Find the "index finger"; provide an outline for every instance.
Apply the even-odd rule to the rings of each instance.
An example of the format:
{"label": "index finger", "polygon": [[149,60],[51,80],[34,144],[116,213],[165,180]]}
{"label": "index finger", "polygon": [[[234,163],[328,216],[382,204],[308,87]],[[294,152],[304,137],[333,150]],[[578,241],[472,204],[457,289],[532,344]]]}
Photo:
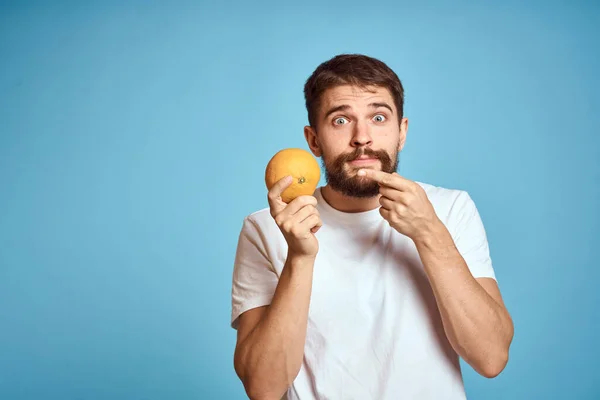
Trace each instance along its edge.
{"label": "index finger", "polygon": [[381,185],[389,187],[400,190],[407,190],[409,187],[409,181],[399,175],[395,174],[391,174],[383,171],[372,169],[362,169],[357,172],[357,176],[364,176],[369,178],[377,182]]}

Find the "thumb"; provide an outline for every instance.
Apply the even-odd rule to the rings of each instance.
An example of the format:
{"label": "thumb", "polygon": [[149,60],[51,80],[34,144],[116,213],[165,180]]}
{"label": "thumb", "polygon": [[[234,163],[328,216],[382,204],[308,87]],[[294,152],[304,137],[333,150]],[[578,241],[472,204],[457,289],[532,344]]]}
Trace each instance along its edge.
{"label": "thumb", "polygon": [[282,178],[275,183],[268,192],[268,199],[269,205],[272,211],[278,213],[288,205],[282,200],[281,194],[291,185],[293,177],[287,176]]}

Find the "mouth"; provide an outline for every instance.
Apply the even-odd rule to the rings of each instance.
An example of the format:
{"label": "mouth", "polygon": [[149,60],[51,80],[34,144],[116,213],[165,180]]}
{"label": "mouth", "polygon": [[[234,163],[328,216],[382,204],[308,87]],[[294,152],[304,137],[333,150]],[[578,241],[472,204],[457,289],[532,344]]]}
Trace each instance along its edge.
{"label": "mouth", "polygon": [[360,157],[348,162],[352,165],[366,165],[374,163],[378,161],[378,159],[377,158],[369,157]]}

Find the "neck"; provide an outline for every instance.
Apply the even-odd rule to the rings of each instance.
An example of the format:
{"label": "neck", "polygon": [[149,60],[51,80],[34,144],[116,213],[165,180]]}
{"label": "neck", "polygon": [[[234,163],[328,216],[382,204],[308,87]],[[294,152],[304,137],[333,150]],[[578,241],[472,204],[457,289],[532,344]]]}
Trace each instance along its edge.
{"label": "neck", "polygon": [[323,199],[333,208],[342,212],[354,213],[370,211],[379,207],[380,206],[379,199],[380,195],[368,198],[360,198],[347,196],[334,190],[328,185],[322,187],[321,192]]}

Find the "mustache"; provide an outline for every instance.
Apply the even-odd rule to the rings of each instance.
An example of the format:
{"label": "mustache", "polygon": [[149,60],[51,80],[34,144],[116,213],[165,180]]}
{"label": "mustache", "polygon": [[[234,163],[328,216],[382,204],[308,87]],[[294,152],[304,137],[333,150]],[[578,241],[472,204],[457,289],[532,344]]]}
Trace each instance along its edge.
{"label": "mustache", "polygon": [[387,160],[390,156],[383,150],[375,150],[368,148],[358,148],[352,152],[344,154],[339,157],[339,162],[347,162],[355,160],[362,156],[369,156],[367,157],[383,160]]}

